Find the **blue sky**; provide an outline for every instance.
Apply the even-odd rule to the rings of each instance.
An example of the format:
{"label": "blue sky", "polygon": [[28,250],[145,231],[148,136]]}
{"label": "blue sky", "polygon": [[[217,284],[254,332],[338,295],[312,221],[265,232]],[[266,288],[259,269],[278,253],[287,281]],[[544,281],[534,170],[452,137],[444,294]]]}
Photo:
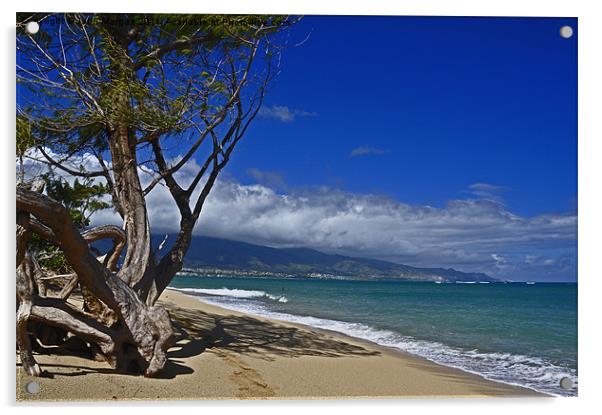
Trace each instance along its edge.
{"label": "blue sky", "polygon": [[[513,212],[523,215],[557,212],[576,212],[577,170],[576,78],[577,38],[564,39],[559,34],[559,27],[569,24],[576,29],[576,19],[379,17],[327,17],[309,16],[294,28],[291,44],[311,35],[305,44],[286,50],[282,72],[268,98],[267,106],[281,106],[301,113],[289,122],[266,117],[257,121],[229,168],[231,173],[243,180],[253,180],[245,174],[250,167],[280,172],[290,186],[333,185],[350,191],[382,193],[409,203],[443,206],[449,199],[466,198],[469,184],[488,183],[499,187],[505,203]],[[373,149],[362,156],[348,157],[357,148]]]}
{"label": "blue sky", "polygon": [[[284,195],[324,186],[348,195],[375,195],[417,208],[447,209],[455,200],[497,204],[502,213],[529,220],[555,215],[577,219],[577,20],[573,18],[477,18],[309,16],[294,28],[290,41],[292,45],[310,36],[303,44],[285,51],[282,72],[268,96],[265,108],[234,156],[227,174],[242,185],[262,184]],[[419,265],[454,266],[464,269],[482,270],[507,279],[568,280],[576,279],[576,221],[561,237],[556,230],[530,243],[503,242],[482,253],[474,263],[425,254],[415,258],[403,253],[381,257]],[[365,256],[378,253],[345,247],[331,251]],[[569,24],[574,30],[573,38],[561,38],[558,29]],[[279,240],[259,240],[279,246]],[[479,250],[466,245],[464,252]],[[329,246],[312,244],[327,251]],[[251,234],[242,239],[256,240]],[[481,233],[491,232],[486,226]]]}

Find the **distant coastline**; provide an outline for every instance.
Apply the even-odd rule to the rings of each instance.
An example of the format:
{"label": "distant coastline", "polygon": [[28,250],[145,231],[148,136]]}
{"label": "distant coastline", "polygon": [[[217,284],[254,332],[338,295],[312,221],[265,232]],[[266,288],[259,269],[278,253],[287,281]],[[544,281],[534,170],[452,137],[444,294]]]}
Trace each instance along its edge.
{"label": "distant coastline", "polygon": [[201,266],[197,267],[184,267],[177,275],[183,277],[189,276],[194,277],[201,275],[209,277],[224,278],[262,278],[285,279],[301,279],[336,280],[359,281],[382,281],[415,282],[430,282],[439,284],[444,283],[471,284],[524,284],[528,285],[543,284],[574,284],[578,282],[574,281],[554,281],[550,282],[542,281],[520,281],[493,279],[491,281],[447,280],[437,278],[431,279],[409,279],[391,277],[375,276],[367,277],[351,275],[342,275],[326,273],[292,274],[286,273],[255,270],[236,269],[207,267],[208,266]]}
{"label": "distant coastline", "polygon": [[[200,236],[194,236],[189,250],[186,256],[183,272],[201,273],[212,276],[233,275],[248,277],[299,278],[362,280],[380,279],[387,280],[452,282],[459,281],[484,281],[495,282],[499,280],[484,273],[474,272],[463,272],[452,268],[418,267],[370,258],[351,257],[342,255],[330,254],[307,248],[276,248],[237,241]],[[160,246],[166,236],[153,236],[154,246]],[[168,235],[163,249],[168,249],[175,237]]]}

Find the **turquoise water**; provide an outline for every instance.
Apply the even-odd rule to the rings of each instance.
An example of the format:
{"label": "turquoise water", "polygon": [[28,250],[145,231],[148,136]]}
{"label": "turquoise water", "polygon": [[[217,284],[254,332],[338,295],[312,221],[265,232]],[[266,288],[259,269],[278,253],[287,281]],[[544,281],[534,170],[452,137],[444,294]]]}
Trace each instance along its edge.
{"label": "turquoise water", "polygon": [[[572,283],[557,283],[528,285],[523,283],[459,284],[437,284],[429,282],[357,281],[298,279],[272,279],[177,276],[170,286],[198,296],[203,300],[223,307],[337,331],[425,357],[436,362],[479,374],[490,379],[525,386],[548,394],[570,396],[577,395],[577,285]],[[571,378],[575,386],[569,390],[560,389],[559,382],[564,377]]]}

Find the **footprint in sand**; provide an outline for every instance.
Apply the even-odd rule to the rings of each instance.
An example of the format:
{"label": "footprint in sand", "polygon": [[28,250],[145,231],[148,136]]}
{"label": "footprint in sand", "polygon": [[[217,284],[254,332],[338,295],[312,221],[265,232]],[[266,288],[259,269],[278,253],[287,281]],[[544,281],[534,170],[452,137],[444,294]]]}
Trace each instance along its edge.
{"label": "footprint in sand", "polygon": [[238,387],[239,391],[238,397],[244,398],[253,397],[270,397],[275,396],[274,390],[268,385],[257,371],[246,365],[243,361],[228,353],[221,353],[220,356],[228,365],[234,369],[230,378]]}

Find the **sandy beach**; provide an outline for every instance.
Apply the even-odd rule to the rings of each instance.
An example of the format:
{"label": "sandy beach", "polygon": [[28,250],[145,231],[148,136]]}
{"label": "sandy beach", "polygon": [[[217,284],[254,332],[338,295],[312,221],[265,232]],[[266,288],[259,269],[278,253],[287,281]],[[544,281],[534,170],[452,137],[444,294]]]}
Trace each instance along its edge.
{"label": "sandy beach", "polygon": [[[168,289],[162,296],[162,302],[169,310],[176,334],[176,344],[168,352],[169,360],[161,377],[153,379],[115,373],[106,363],[69,355],[36,355],[36,359],[50,377],[32,378],[25,374],[17,359],[17,401],[107,400],[224,399],[270,399],[440,397],[525,397],[546,396],[527,389],[490,381],[478,376],[436,364],[424,359],[336,333],[299,325],[247,315],[206,304],[193,297]],[[25,392],[25,385],[33,379],[40,385],[40,391],[32,396]]]}

